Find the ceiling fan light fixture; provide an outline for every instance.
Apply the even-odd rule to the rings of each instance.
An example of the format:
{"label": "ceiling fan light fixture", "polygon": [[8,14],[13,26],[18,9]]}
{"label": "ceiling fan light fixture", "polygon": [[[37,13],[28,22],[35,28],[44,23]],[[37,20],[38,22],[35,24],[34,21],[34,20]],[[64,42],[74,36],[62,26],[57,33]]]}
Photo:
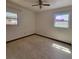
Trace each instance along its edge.
{"label": "ceiling fan light fixture", "polygon": [[33,6],[39,6],[41,10],[42,6],[50,6],[50,4],[45,3],[47,4],[43,4],[44,1],[40,0],[37,1],[39,1],[38,4],[32,5]]}

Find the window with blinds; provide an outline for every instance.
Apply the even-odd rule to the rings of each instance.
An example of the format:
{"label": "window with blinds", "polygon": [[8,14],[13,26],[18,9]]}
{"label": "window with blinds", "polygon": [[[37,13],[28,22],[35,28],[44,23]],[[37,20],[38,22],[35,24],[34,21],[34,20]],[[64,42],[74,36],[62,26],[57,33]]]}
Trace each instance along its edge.
{"label": "window with blinds", "polygon": [[6,24],[9,25],[17,25],[17,13],[7,11],[6,14]]}

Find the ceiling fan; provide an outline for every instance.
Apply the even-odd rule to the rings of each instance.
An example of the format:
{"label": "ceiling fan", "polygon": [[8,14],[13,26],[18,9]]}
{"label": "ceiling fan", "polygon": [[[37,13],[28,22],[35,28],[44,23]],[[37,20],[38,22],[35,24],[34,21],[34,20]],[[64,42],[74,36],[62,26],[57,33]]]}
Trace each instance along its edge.
{"label": "ceiling fan", "polygon": [[33,6],[39,6],[41,10],[42,6],[50,6],[50,4],[44,4],[42,0],[38,0],[38,4],[32,5]]}

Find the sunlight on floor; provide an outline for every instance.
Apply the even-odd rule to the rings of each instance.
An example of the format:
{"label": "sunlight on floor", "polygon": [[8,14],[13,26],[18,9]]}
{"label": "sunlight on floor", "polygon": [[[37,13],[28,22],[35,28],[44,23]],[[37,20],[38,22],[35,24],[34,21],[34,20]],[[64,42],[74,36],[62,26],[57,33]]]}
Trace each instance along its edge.
{"label": "sunlight on floor", "polygon": [[60,50],[68,53],[71,54],[71,53],[70,49],[69,49],[65,47],[54,43],[53,45],[52,43],[52,47],[56,48]]}

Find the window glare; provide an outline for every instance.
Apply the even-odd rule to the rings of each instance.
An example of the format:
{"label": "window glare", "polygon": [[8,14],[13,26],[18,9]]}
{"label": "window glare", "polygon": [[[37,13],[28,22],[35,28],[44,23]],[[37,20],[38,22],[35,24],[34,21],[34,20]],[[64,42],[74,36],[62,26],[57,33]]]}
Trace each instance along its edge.
{"label": "window glare", "polygon": [[17,13],[10,12],[6,12],[6,17],[15,18],[17,18]]}

